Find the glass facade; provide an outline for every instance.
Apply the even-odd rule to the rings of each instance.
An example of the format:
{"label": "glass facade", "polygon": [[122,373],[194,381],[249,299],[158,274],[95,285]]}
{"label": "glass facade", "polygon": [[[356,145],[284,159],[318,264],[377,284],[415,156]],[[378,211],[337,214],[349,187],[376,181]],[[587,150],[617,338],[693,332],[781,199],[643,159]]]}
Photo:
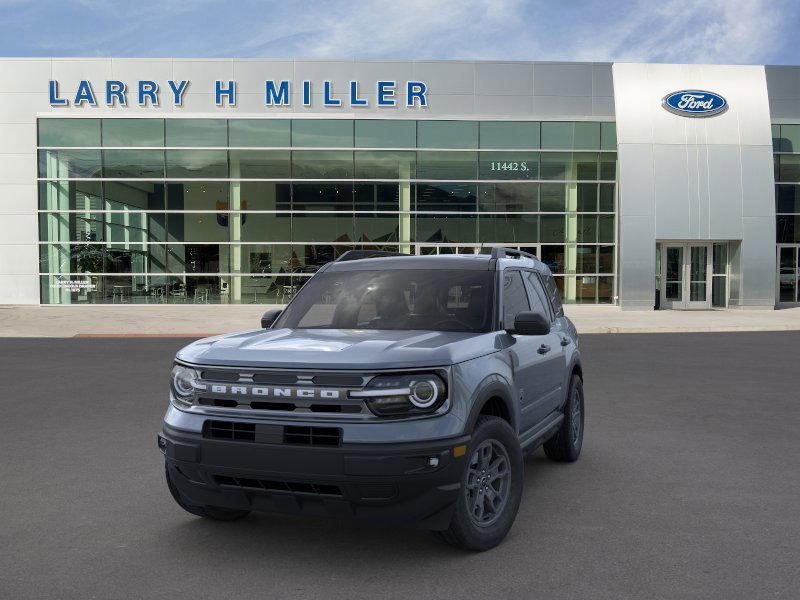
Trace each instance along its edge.
{"label": "glass facade", "polygon": [[53,119],[39,119],[39,221],[41,298],[43,303],[284,303],[319,267],[352,248],[375,248],[419,254],[487,251],[498,245],[525,249],[539,256],[554,272],[565,303],[613,303],[615,298],[616,250],[616,135],[614,123],[307,119]]}
{"label": "glass facade", "polygon": [[800,248],[800,124],[772,125],[775,176],[777,264],[777,279],[778,283],[777,300],[778,304],[794,304],[800,302],[800,267],[798,263],[798,252]]}

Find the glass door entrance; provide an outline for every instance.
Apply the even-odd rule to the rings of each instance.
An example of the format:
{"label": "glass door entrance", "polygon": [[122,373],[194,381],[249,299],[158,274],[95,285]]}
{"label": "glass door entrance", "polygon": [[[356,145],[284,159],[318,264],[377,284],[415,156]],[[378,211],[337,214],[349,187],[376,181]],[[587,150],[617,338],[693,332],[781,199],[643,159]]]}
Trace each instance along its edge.
{"label": "glass door entrance", "polygon": [[712,260],[711,244],[683,243],[661,243],[661,272],[662,290],[661,307],[665,309],[711,309],[711,288]]}

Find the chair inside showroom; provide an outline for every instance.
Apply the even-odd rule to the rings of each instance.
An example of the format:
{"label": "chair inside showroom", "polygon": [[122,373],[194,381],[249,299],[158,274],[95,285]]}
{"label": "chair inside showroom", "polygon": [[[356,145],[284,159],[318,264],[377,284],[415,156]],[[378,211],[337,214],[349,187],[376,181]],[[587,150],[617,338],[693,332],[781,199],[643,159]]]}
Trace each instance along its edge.
{"label": "chair inside showroom", "polygon": [[206,284],[200,284],[195,287],[194,292],[194,303],[209,303],[210,285]]}

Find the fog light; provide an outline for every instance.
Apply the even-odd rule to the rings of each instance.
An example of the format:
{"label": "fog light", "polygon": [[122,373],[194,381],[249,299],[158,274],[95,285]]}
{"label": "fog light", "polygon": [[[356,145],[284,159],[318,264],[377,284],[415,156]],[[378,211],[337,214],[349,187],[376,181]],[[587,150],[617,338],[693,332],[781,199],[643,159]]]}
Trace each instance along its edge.
{"label": "fog light", "polygon": [[439,458],[437,457],[430,457],[428,460],[428,465],[433,468],[438,467],[439,463]]}

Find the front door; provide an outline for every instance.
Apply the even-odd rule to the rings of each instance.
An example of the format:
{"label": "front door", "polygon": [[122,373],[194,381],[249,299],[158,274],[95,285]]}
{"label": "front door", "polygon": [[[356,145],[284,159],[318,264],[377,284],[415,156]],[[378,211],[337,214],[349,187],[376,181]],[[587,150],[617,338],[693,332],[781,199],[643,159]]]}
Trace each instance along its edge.
{"label": "front door", "polygon": [[665,309],[711,309],[711,282],[712,260],[711,244],[701,243],[661,243],[662,252],[661,261],[662,269],[661,278],[662,284],[661,307]]}

